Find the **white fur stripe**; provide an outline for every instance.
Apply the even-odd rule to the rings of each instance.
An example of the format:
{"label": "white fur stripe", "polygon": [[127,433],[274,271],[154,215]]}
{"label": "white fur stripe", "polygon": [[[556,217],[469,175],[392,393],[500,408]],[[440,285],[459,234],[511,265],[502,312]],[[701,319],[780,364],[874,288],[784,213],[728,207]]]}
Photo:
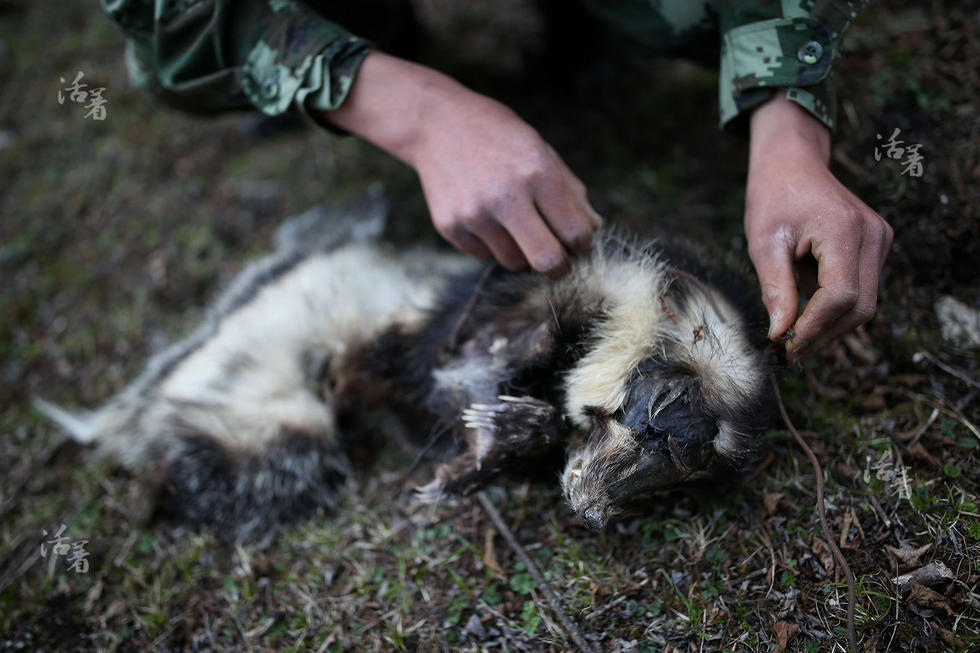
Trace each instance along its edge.
{"label": "white fur stripe", "polygon": [[636,261],[608,260],[599,259],[579,268],[578,275],[586,277],[585,285],[599,286],[606,301],[606,318],[595,339],[597,344],[568,374],[566,381],[566,414],[580,426],[586,424],[585,407],[595,407],[611,413],[620,408],[626,397],[628,380],[638,364],[651,353],[658,341],[665,322],[669,320],[658,301],[664,292],[666,279],[662,269],[656,265],[638,265]]}
{"label": "white fur stripe", "polygon": [[670,337],[674,344],[673,354],[692,368],[699,379],[703,396],[709,406],[726,405],[737,408],[758,394],[764,381],[754,351],[745,334],[745,328],[735,308],[718,292],[712,292],[709,298],[701,287],[689,287],[683,311],[673,306],[676,320],[669,325]]}

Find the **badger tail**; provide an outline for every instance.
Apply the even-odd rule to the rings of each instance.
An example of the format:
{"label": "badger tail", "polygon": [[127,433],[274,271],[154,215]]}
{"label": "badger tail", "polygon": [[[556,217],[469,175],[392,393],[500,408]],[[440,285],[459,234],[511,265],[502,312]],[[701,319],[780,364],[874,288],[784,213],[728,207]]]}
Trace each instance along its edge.
{"label": "badger tail", "polygon": [[210,527],[222,541],[251,540],[266,536],[320,509],[332,510],[341,499],[351,472],[347,456],[337,439],[332,419],[298,429],[279,422],[274,415],[250,414],[215,405],[198,405],[161,398],[149,399],[125,392],[97,410],[74,413],[41,398],[34,398],[34,407],[79,443],[96,445],[99,457],[109,457],[130,470],[137,470],[153,496],[153,505],[161,514],[189,524]]}
{"label": "badger tail", "polygon": [[77,414],[68,411],[40,397],[34,397],[33,406],[37,411],[56,424],[70,436],[75,441],[84,444],[89,444],[95,441],[97,433],[90,414],[86,412]]}

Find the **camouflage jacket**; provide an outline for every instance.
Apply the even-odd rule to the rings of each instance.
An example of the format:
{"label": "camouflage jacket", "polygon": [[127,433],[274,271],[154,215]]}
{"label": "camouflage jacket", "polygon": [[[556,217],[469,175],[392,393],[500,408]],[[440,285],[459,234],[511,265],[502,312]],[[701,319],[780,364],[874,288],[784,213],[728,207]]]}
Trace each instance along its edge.
{"label": "camouflage jacket", "polygon": [[[189,111],[208,112],[254,107],[271,116],[295,106],[303,111],[335,109],[342,104],[371,45],[302,3],[285,0],[103,0],[103,8],[128,35],[127,61],[132,79],[169,103]],[[833,129],[837,113],[830,66],[838,56],[841,38],[865,0],[703,0],[699,1],[663,0],[582,0],[601,18],[634,41],[660,52],[700,34],[720,35],[719,123],[726,127],[780,90]]]}

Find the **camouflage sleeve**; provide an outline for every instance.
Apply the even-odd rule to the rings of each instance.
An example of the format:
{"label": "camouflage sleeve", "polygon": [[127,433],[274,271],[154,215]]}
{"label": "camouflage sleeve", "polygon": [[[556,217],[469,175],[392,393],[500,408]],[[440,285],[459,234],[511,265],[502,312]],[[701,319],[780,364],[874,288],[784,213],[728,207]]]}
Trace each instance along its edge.
{"label": "camouflage sleeve", "polygon": [[102,0],[105,11],[128,34],[127,63],[134,84],[149,89],[163,101],[187,111],[206,113],[254,107],[269,115],[280,114],[293,105],[306,112],[312,109],[332,110],[343,104],[358,68],[370,48],[368,42],[352,34],[298,2],[286,0],[233,1],[229,0]]}
{"label": "camouflage sleeve", "polygon": [[800,105],[833,130],[836,125],[836,99],[832,65],[838,56],[841,39],[860,8],[867,4],[868,0],[794,0],[737,2],[722,0],[718,5],[722,43],[719,88],[721,126],[727,128],[740,121],[735,120],[771,97],[774,92],[785,93],[786,97]]}

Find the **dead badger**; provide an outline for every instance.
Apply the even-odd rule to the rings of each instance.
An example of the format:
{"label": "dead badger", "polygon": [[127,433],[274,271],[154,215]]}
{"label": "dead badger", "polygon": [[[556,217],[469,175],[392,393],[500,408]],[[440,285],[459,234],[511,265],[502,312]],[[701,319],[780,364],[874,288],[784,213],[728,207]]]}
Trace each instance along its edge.
{"label": "dead badger", "polygon": [[422,500],[435,501],[479,489],[503,470],[568,449],[560,486],[570,506],[591,528],[602,528],[610,518],[642,508],[655,491],[694,481],[716,481],[739,473],[755,450],[767,398],[764,365],[737,293],[725,291],[739,283],[726,271],[712,271],[656,243],[640,244],[613,231],[601,230],[591,254],[576,260],[570,274],[556,281],[534,273],[513,273],[446,254],[391,249],[351,235],[330,216],[309,216],[280,233],[278,252],[249,266],[238,278],[196,333],[152,359],[143,375],[94,413],[74,415],[41,401],[40,408],[81,442],[95,442],[102,452],[160,481],[164,508],[184,520],[213,526],[226,535],[244,539],[334,504],[350,469],[345,451],[399,421],[424,439],[436,429],[452,430],[462,451],[418,491]]}

